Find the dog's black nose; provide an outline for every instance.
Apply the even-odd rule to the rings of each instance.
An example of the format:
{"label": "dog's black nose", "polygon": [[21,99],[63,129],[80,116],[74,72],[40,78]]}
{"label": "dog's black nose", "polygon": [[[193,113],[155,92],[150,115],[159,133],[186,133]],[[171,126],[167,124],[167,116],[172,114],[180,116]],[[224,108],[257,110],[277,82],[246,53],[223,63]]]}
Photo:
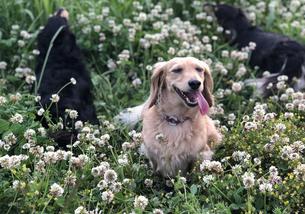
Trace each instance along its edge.
{"label": "dog's black nose", "polygon": [[200,81],[196,80],[190,80],[188,83],[191,89],[196,90],[200,87],[201,83]]}

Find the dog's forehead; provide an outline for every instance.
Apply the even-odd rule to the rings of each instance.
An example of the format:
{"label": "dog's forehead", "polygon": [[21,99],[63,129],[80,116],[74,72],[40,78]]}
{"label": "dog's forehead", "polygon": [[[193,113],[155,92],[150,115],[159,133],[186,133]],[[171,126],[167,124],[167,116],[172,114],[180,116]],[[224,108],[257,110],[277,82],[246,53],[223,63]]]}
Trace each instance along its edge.
{"label": "dog's forehead", "polygon": [[170,69],[172,69],[180,67],[200,67],[204,69],[208,69],[208,65],[204,62],[192,57],[185,57],[183,58],[174,58],[168,62],[169,68]]}

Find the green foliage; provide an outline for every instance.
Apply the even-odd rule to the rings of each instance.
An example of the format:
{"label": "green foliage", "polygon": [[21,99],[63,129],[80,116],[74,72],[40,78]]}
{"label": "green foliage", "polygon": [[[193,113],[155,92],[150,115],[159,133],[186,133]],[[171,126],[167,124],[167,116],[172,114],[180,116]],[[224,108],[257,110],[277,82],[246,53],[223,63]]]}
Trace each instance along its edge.
{"label": "green foliage", "polygon": [[[181,213],[285,213],[304,212],[304,186],[305,94],[284,88],[267,100],[256,95],[254,89],[244,85],[244,80],[261,74],[258,70],[249,68],[247,61],[250,52],[236,50],[225,42],[217,22],[203,9],[203,1],[166,1],[142,0],[138,2],[130,0],[101,1],[95,0],[76,1],[68,0],[18,0],[12,1],[0,0],[0,207],[1,213],[89,213],[132,213]],[[161,178],[153,173],[147,159],[139,154],[141,125],[132,132],[112,119],[124,108],[141,104],[148,96],[152,66],[156,62],[189,55],[206,61],[210,65],[214,79],[216,104],[211,112],[211,116],[223,134],[223,142],[215,151],[212,161],[198,162],[192,171],[185,178],[180,176],[170,179]],[[54,124],[50,122],[47,108],[43,114],[50,124],[50,129],[44,129],[36,118],[38,102],[34,96],[35,40],[40,26],[44,25],[48,17],[59,7],[65,7],[70,13],[70,25],[82,49],[93,81],[96,104],[101,124],[99,129],[88,124],[78,124],[79,132],[78,141],[64,151],[47,135],[60,129],[63,123]],[[283,1],[238,1],[253,21],[265,29],[289,35],[300,41],[304,40],[304,3],[295,1],[291,5]],[[237,2],[226,0],[227,4]]]}

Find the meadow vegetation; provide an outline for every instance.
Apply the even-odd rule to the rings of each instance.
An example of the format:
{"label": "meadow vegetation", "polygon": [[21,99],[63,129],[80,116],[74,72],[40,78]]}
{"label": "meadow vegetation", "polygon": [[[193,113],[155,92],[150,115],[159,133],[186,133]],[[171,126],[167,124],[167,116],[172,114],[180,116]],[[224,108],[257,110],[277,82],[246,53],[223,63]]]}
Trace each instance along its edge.
{"label": "meadow vegetation", "polygon": [[[255,77],[259,70],[248,67],[248,59],[255,44],[238,51],[224,40],[223,31],[211,14],[203,9],[204,1],[167,0],[115,0],[111,1],[97,0],[67,1],[59,0],[0,0],[0,209],[2,213],[152,213],[298,213],[305,213],[305,92],[296,92],[285,83],[286,77],[280,77],[277,84],[278,91],[268,99],[263,99],[243,83],[246,79]],[[224,136],[222,145],[218,147],[212,161],[198,162],[188,176],[164,179],[154,175],[146,158],[141,155],[138,150],[141,143],[141,123],[132,130],[118,123],[113,119],[122,109],[140,104],[148,97],[151,72],[154,63],[170,59],[176,56],[194,56],[210,64],[215,84],[214,92],[216,104],[209,113]],[[77,141],[66,150],[60,149],[46,133],[62,128],[62,122],[52,123],[50,128],[45,130],[35,118],[37,113],[49,117],[47,109],[37,109],[39,99],[35,93],[35,56],[39,53],[36,48],[36,36],[51,14],[59,7],[65,7],[70,13],[70,25],[84,54],[94,85],[95,103],[101,124],[100,128],[78,121],[75,111],[67,111],[67,117],[71,117],[80,133]],[[305,0],[230,1],[226,0],[224,2],[242,7],[254,24],[260,25],[263,29],[288,35],[305,44]]]}

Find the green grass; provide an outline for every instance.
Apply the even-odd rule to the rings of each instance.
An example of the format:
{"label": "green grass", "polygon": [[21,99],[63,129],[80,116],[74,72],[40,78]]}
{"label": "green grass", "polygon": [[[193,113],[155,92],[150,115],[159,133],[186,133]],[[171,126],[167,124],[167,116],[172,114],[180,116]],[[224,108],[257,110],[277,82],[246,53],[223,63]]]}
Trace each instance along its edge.
{"label": "green grass", "polygon": [[[183,1],[124,1],[120,0],[110,1],[35,0],[31,1],[21,0],[10,1],[0,0],[0,66],[3,61],[8,65],[0,71],[0,213],[75,213],[84,208],[83,213],[97,209],[105,213],[158,213],[156,209],[160,209],[165,213],[285,213],[304,212],[304,181],[305,177],[304,166],[305,116],[303,107],[305,94],[292,92],[284,89],[275,94],[282,99],[276,102],[275,97],[264,99],[253,95],[253,89],[245,86],[238,92],[232,91],[232,84],[256,76],[257,70],[249,68],[247,61],[225,56],[225,50],[231,53],[236,49],[225,42],[215,20],[201,19],[203,2]],[[223,171],[217,174],[212,167],[201,171],[199,162],[186,179],[179,177],[167,180],[154,175],[145,157],[139,155],[138,150],[141,140],[136,136],[141,130],[141,123],[136,127],[136,134],[131,134],[128,128],[116,123],[113,119],[122,109],[140,104],[148,97],[150,82],[151,68],[155,62],[170,59],[175,56],[187,56],[189,55],[210,62],[215,85],[216,106],[211,116],[217,123],[224,136],[222,144],[215,152],[214,160],[221,163]],[[33,88],[34,83],[28,83],[34,74],[36,56],[32,53],[36,46],[35,40],[40,26],[44,25],[48,17],[59,7],[65,7],[70,12],[70,25],[84,54],[94,85],[95,103],[101,123],[100,130],[87,124],[81,132],[78,145],[74,145],[69,151],[53,150],[54,142],[45,135],[40,123],[35,120],[36,106]],[[263,29],[288,35],[304,44],[304,2],[294,8],[285,1],[274,1],[278,6],[273,8],[269,1],[234,1],[226,0],[225,3],[234,3],[244,8],[251,17],[256,16],[255,23],[259,24]],[[107,180],[97,167],[106,163],[110,164],[108,173],[116,173],[117,179],[102,186]],[[56,194],[50,187],[55,183],[60,185],[64,192]],[[129,51],[129,59],[120,61],[120,55],[124,49]],[[241,78],[235,74],[241,66],[245,66],[246,72]],[[254,184],[249,176],[250,183],[245,183],[248,173],[254,173]],[[27,160],[10,162],[22,157],[12,155],[27,155]],[[28,39],[22,37],[21,31],[25,31],[31,35]],[[147,48],[143,47],[144,39],[148,40],[151,45]],[[133,80],[138,78],[142,81],[140,85],[133,84]],[[45,132],[60,128],[57,123]],[[23,121],[19,123],[16,113],[22,115]],[[100,26],[100,32],[94,32],[94,26]],[[141,12],[144,20],[137,20]],[[204,36],[209,36],[209,41],[205,42]],[[268,186],[269,190],[263,191],[263,186]],[[294,108],[290,109],[290,104],[294,102]],[[29,71],[20,75],[20,71]],[[251,125],[256,128],[246,129]],[[143,199],[138,196],[145,196],[147,200]]]}

